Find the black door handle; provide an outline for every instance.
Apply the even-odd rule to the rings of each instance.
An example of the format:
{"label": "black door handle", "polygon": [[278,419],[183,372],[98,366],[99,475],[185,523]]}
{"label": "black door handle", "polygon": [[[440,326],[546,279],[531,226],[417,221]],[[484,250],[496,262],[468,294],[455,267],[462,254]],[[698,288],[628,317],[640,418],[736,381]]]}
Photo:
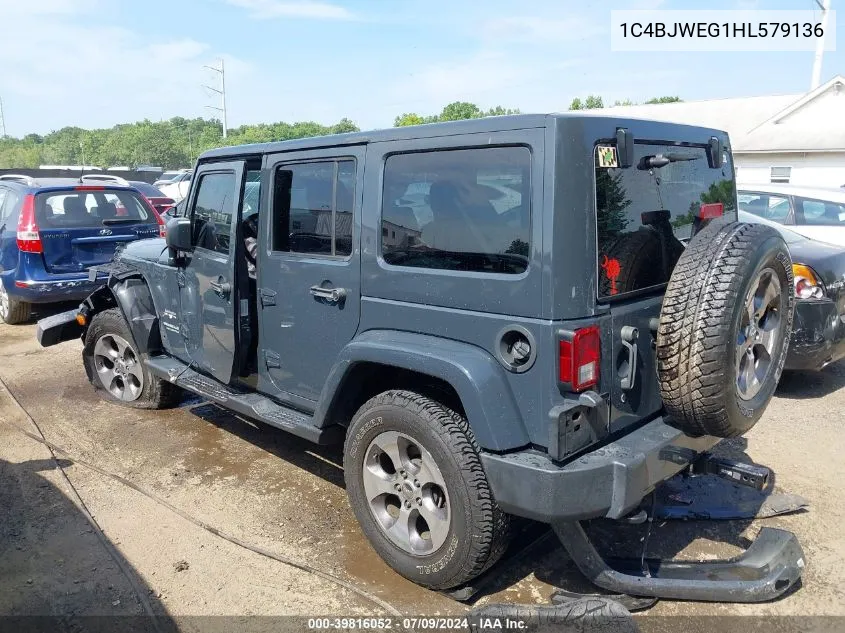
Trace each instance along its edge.
{"label": "black door handle", "polygon": [[345,300],[347,293],[346,289],[342,288],[326,288],[316,285],[310,288],[310,293],[316,297],[324,300],[328,303],[335,304],[339,303]]}
{"label": "black door handle", "polygon": [[217,282],[213,281],[209,283],[210,288],[219,296],[224,299],[228,298],[231,292],[231,284],[224,281],[222,277],[220,277]]}

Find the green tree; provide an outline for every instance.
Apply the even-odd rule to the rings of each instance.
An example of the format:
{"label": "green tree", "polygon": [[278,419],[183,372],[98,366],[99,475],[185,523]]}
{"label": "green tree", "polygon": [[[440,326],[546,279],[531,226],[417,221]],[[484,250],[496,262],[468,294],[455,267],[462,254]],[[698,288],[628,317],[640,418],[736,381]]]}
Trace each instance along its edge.
{"label": "green tree", "polygon": [[483,113],[477,105],[469,102],[453,102],[444,107],[439,117],[439,121],[453,121],[479,118],[483,117]]}
{"label": "green tree", "polygon": [[577,97],[573,99],[568,110],[576,110],[599,109],[604,108],[602,96],[588,95],[584,101]]}
{"label": "green tree", "polygon": [[624,99],[626,100],[617,100],[613,103],[614,107],[619,106],[631,106],[636,105],[636,103],[629,99]]}
{"label": "green tree", "polygon": [[422,116],[415,113],[405,113],[396,117],[394,123],[394,127],[402,127],[406,126],[419,125],[425,122]]}
{"label": "green tree", "polygon": [[644,103],[648,104],[660,104],[671,103],[682,102],[681,98],[677,96],[665,96],[661,97],[656,97],[648,100]]}

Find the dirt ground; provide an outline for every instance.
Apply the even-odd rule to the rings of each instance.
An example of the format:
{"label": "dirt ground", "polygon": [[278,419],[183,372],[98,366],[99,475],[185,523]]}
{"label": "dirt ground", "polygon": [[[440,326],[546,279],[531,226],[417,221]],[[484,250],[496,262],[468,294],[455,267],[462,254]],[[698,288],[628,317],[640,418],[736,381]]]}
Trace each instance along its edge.
{"label": "dirt ground", "polygon": [[[196,616],[309,615],[357,616],[387,614],[390,607],[403,614],[461,614],[468,607],[402,579],[385,566],[363,538],[345,497],[340,449],[317,448],[283,432],[244,421],[198,399],[187,398],[179,409],[149,412],[121,408],[99,400],[85,378],[78,341],[43,350],[35,341],[35,325],[0,327],[0,615],[62,615],[68,622],[87,615],[141,615],[150,611],[167,616],[182,630],[200,630]],[[765,630],[845,630],[845,498],[839,482],[845,451],[845,364],[817,373],[786,375],[764,419],[747,436],[722,447],[728,454],[747,457],[776,471],[776,490],[802,495],[811,501],[809,512],[750,522],[655,522],[648,554],[717,559],[734,555],[764,526],[784,527],[797,533],[809,563],[801,587],[776,602],[754,605],[661,602],[636,617],[643,631],[744,629],[757,618],[730,619],[723,616],[772,616]],[[499,602],[546,603],[555,586],[585,590],[582,578],[553,538],[506,563],[475,606]],[[20,431],[37,435],[36,423],[49,442],[67,452],[58,454],[73,489],[56,467],[47,448]],[[319,569],[340,580],[344,585],[247,549],[243,544]],[[619,548],[638,552],[644,527],[621,529]],[[104,537],[84,517],[87,510],[102,529]],[[242,545],[213,534],[222,531]]]}

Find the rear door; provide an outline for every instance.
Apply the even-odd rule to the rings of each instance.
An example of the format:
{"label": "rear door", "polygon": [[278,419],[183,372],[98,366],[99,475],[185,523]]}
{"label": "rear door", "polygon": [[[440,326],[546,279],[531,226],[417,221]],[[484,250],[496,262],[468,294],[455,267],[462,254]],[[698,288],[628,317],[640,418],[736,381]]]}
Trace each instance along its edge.
{"label": "rear door", "polygon": [[187,352],[189,359],[195,366],[224,383],[231,380],[235,354],[236,337],[235,328],[235,271],[237,211],[242,189],[245,166],[243,160],[205,165],[196,172],[196,185],[191,189],[188,207],[192,222],[194,250],[185,268],[181,286],[182,323],[187,335]]}
{"label": "rear door", "polygon": [[82,186],[72,189],[41,192],[36,197],[36,221],[43,247],[44,264],[47,272],[56,274],[79,273],[93,266],[111,261],[118,246],[131,241],[159,236],[159,228],[154,212],[138,192],[128,189]]}
{"label": "rear door", "polygon": [[[656,330],[666,283],[687,242],[707,221],[702,216],[736,214],[736,194],[733,168],[729,154],[721,168],[710,168],[704,146],[670,144],[637,140],[635,147],[633,165],[619,168],[614,157],[601,161],[602,144],[597,147],[596,174],[596,203],[597,207],[599,301],[609,306],[612,325],[612,351],[611,432],[643,418],[647,419],[659,413],[662,407],[654,349]],[[650,157],[673,157],[661,167],[647,167]]]}
{"label": "rear door", "polygon": [[305,406],[317,401],[324,383],[341,350],[356,334],[360,313],[360,255],[359,242],[364,147],[344,147],[334,149],[282,154],[267,157],[267,168],[272,184],[264,235],[270,235],[269,247],[260,251],[258,270],[260,325],[259,389]]}

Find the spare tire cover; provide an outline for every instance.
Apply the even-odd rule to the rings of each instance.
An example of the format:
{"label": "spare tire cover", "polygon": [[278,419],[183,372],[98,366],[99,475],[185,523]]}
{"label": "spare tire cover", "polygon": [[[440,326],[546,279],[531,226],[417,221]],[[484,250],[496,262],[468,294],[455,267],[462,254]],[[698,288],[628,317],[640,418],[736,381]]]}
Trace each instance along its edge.
{"label": "spare tire cover", "polygon": [[777,230],[765,225],[719,221],[713,222],[694,237],[678,261],[667,287],[661,311],[656,346],[658,375],[662,397],[668,414],[676,426],[691,434],[732,437],[745,433],[758,421],[771,399],[781,375],[791,334],[794,303],[792,263],[787,247]]}

